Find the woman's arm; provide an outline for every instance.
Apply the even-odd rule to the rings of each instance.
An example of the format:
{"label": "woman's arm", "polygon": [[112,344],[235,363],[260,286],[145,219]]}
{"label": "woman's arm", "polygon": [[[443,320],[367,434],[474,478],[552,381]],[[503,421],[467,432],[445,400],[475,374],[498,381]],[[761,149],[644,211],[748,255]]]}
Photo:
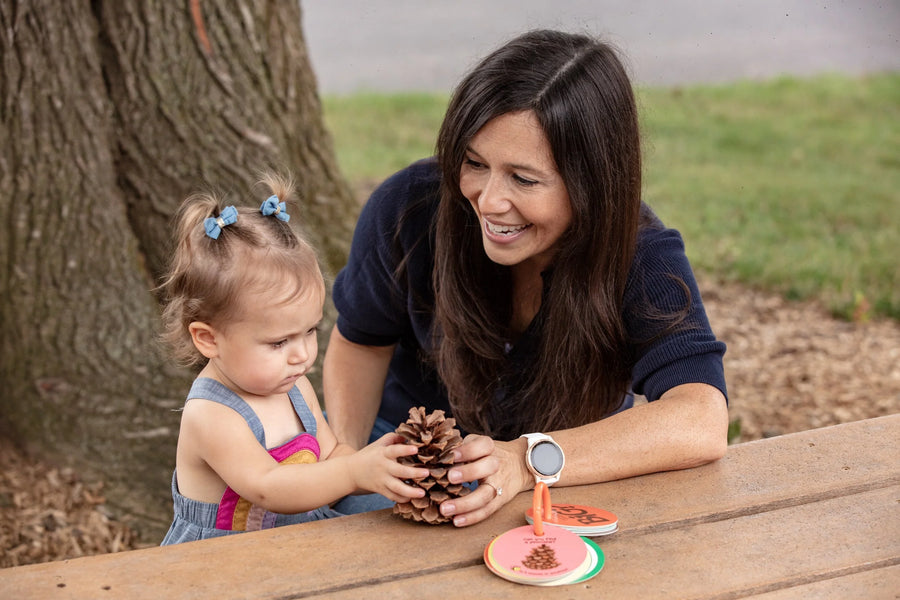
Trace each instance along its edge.
{"label": "woman's arm", "polygon": [[657,401],[637,406],[596,423],[552,435],[563,448],[570,447],[561,481],[562,485],[576,485],[620,479],[653,472],[691,468],[717,460],[724,456],[727,446],[728,413],[725,398],[717,388],[700,382],[678,386],[669,390]]}
{"label": "woman's arm", "polygon": [[320,461],[343,456],[350,456],[359,451],[345,443],[339,441],[324,416],[314,389],[307,377],[303,377],[296,383],[317,423],[317,431],[316,436],[320,449]]}
{"label": "woman's arm", "polygon": [[[727,447],[728,414],[725,398],[717,388],[703,383],[689,383],[670,389],[659,400],[632,408],[600,421],[572,429],[549,433],[563,449],[567,460],[558,486],[578,485],[596,483],[661,471],[689,468],[717,460],[723,456]],[[468,496],[443,503],[440,510],[447,516],[453,515],[456,526],[470,525],[484,520],[520,492],[533,489],[534,479],[525,465],[526,440],[520,439],[508,442],[496,442],[483,436],[469,436],[459,450],[459,460],[468,462],[450,471],[450,481],[486,480],[491,485],[481,486]],[[503,496],[496,496],[495,488],[503,488]]]}
{"label": "woman's arm", "polygon": [[304,376],[298,380],[296,384],[315,419],[317,426],[316,437],[320,450],[320,461],[339,456],[351,455],[356,450],[339,442],[324,415],[320,406],[318,398],[310,381]]}
{"label": "woman's arm", "polygon": [[366,445],[377,415],[389,366],[395,346],[365,346],[353,343],[346,339],[335,326],[332,331],[323,366],[323,389],[327,418],[337,440],[358,449]]}

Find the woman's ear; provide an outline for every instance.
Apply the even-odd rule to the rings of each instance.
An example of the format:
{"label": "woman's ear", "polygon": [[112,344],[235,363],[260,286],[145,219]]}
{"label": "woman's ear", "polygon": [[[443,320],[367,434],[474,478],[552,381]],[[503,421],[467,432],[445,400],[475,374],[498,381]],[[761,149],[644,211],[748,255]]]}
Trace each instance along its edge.
{"label": "woman's ear", "polygon": [[194,344],[198,351],[205,357],[209,359],[218,357],[218,349],[216,341],[216,331],[208,324],[203,322],[195,321],[190,324],[188,328]]}

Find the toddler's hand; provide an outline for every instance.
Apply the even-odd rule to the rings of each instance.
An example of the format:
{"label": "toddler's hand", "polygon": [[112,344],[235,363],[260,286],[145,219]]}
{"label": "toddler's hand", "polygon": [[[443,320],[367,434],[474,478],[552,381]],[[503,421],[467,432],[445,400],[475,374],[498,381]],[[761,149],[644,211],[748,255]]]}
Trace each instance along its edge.
{"label": "toddler's hand", "polygon": [[415,455],[418,450],[416,446],[403,443],[404,438],[396,433],[388,433],[373,443],[361,449],[351,457],[353,479],[358,488],[378,493],[395,502],[407,502],[412,498],[424,497],[425,492],[422,488],[406,484],[404,480],[423,479],[430,475],[427,469],[404,465],[397,461],[398,457]]}

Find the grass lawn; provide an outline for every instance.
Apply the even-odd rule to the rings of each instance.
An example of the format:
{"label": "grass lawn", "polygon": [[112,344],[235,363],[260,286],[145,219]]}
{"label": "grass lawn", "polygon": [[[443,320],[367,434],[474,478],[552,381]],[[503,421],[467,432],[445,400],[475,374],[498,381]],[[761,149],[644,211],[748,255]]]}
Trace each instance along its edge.
{"label": "grass lawn", "polygon": [[[638,92],[644,138],[644,198],[669,225],[683,232],[691,262],[698,271],[799,299],[818,298],[836,314],[849,319],[885,316],[900,319],[900,73],[857,78],[829,76],[672,88],[640,88]],[[378,181],[415,160],[432,154],[436,135],[448,98],[440,94],[360,94],[323,98],[325,121],[334,137],[338,160],[350,184]]]}

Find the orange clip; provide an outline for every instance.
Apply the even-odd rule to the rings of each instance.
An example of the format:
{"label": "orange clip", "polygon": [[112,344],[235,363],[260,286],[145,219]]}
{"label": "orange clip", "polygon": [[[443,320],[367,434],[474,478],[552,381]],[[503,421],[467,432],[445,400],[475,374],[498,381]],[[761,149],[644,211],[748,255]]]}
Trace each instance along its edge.
{"label": "orange clip", "polygon": [[549,489],[544,482],[538,482],[534,489],[532,510],[533,514],[533,528],[536,536],[543,536],[543,524],[545,520],[550,521],[552,517],[552,507]]}

